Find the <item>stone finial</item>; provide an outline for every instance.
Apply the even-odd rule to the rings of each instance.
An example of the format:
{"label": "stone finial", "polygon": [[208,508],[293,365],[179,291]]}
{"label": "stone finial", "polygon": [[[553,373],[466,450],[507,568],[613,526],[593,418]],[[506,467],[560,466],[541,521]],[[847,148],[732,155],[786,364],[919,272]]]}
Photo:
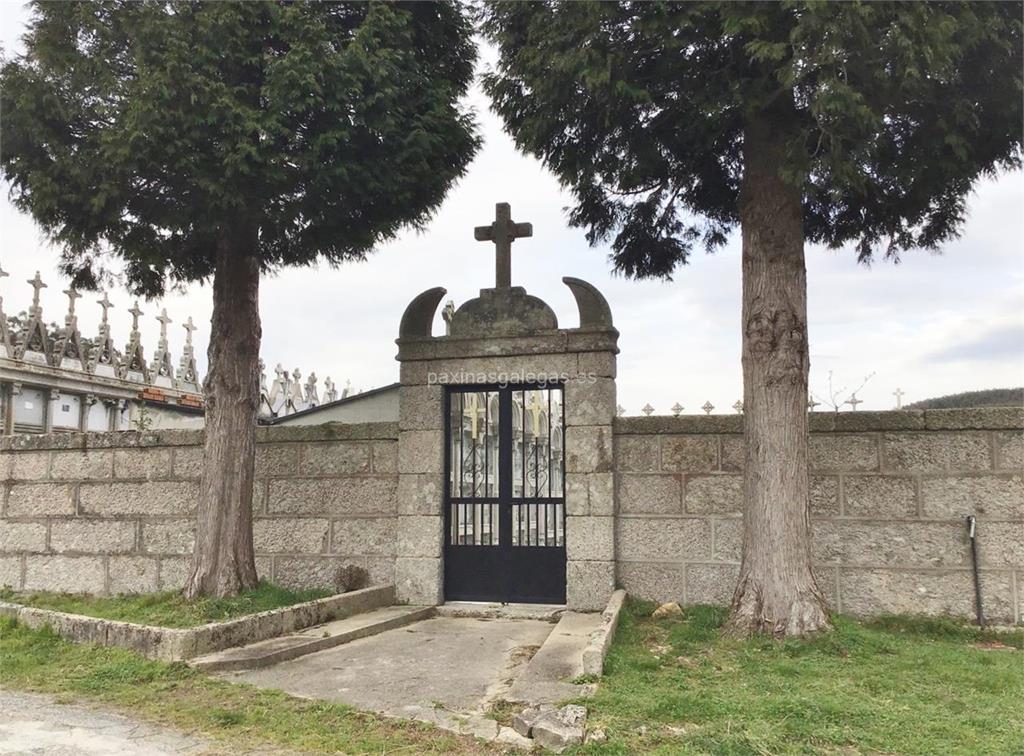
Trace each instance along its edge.
{"label": "stone finial", "polygon": [[[3,310],[3,299],[0,295],[0,357],[7,358],[14,358],[14,345],[11,336],[6,316]],[[0,268],[0,278],[9,277],[7,272]]]}
{"label": "stone finial", "polygon": [[820,402],[818,402],[811,396],[809,396],[807,404],[808,410],[813,412],[816,407],[820,405]]}
{"label": "stone finial", "polygon": [[199,378],[193,343],[193,334],[197,329],[190,315],[182,326],[186,331],[186,338],[178,370],[178,385],[182,390],[199,391]]}
{"label": "stone finial", "polygon": [[742,400],[738,400],[731,406],[738,414],[743,414],[744,405]]}
{"label": "stone finial", "polygon": [[451,322],[456,310],[453,300],[449,299],[445,304],[442,310],[442,317],[445,324],[445,336],[450,335],[451,331]]}
{"label": "stone finial", "polygon": [[48,288],[47,284],[43,283],[39,271],[37,270],[33,279],[29,279],[27,282],[33,287],[34,291],[30,314],[38,314],[40,310],[40,293],[42,288]]}
{"label": "stone finial", "polygon": [[616,414],[620,417],[624,416],[626,411],[624,407],[621,404],[616,406]]}
{"label": "stone finial", "polygon": [[259,373],[260,377],[259,382],[261,394],[265,396],[268,392],[267,381],[266,366],[264,360],[260,357],[258,364]]}
{"label": "stone finial", "polygon": [[649,416],[654,412],[654,408],[648,403],[640,410],[644,415]]}
{"label": "stone finial", "polygon": [[496,248],[496,281],[495,288],[511,288],[511,245],[518,238],[524,238],[533,236],[532,223],[517,223],[512,221],[509,203],[496,203],[495,222],[487,226],[479,226],[474,228],[474,238],[478,241],[492,241]]}
{"label": "stone finial", "polygon": [[317,378],[315,372],[311,371],[307,379],[305,386],[305,400],[307,408],[318,406],[320,403],[317,390]]}
{"label": "stone finial", "polygon": [[701,409],[703,409],[706,414],[710,414],[714,409],[714,405],[708,400],[702,405]]}
{"label": "stone finial", "polygon": [[40,303],[40,289],[48,287],[41,279],[40,272],[36,271],[35,278],[27,280],[34,290],[32,304],[29,310],[29,315],[22,329],[18,345],[15,351],[16,358],[41,365],[49,365],[51,358],[50,340],[45,325],[42,320],[42,309]]}
{"label": "stone finial", "polygon": [[129,311],[132,315],[133,320],[130,338],[125,351],[122,367],[123,378],[138,382],[149,383],[149,369],[145,359],[141,339],[141,335],[138,329],[140,316],[145,313],[139,308],[137,299]]}
{"label": "stone finial", "polygon": [[856,392],[854,392],[849,399],[843,403],[851,406],[852,411],[856,411],[858,405],[864,402],[856,397]]}
{"label": "stone finial", "polygon": [[330,376],[327,376],[324,381],[324,402],[331,402],[336,401],[338,397],[338,393],[334,383]]}
{"label": "stone finial", "polygon": [[896,409],[898,410],[902,409],[902,399],[905,394],[899,386],[893,394],[896,398]]}
{"label": "stone finial", "polygon": [[678,401],[670,408],[673,414],[673,415],[678,417],[684,409],[684,408]]}
{"label": "stone finial", "polygon": [[90,370],[96,375],[107,377],[116,377],[120,356],[112,338],[109,320],[109,311],[113,306],[108,297],[107,292],[104,292],[102,299],[96,301],[102,308],[101,321],[99,327],[99,335],[91,356]]}
{"label": "stone finial", "polygon": [[286,410],[290,410],[290,412],[296,412],[305,408],[306,402],[301,381],[302,374],[296,366],[291,375],[291,380],[288,387],[289,389],[286,404]]}
{"label": "stone finial", "polygon": [[69,298],[68,312],[65,316],[65,324],[54,345],[52,364],[57,367],[72,370],[86,370],[86,357],[82,352],[81,339],[77,323],[77,316],[75,312],[75,300],[82,297],[72,286],[62,292]]}
{"label": "stone finial", "polygon": [[352,388],[350,380],[346,379],[345,385],[342,391],[341,398],[346,398],[352,394]]}
{"label": "stone finial", "polygon": [[173,387],[174,372],[168,345],[167,334],[167,325],[173,321],[168,316],[164,307],[160,315],[155,318],[160,324],[160,332],[157,349],[155,353],[151,367],[151,375],[155,384],[166,387]]}

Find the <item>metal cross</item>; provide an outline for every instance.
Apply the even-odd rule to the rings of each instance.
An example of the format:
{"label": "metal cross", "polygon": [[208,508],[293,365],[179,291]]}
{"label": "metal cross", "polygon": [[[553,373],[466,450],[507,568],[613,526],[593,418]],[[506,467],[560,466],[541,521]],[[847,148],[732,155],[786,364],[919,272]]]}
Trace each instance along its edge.
{"label": "metal cross", "polygon": [[47,288],[46,284],[42,282],[39,271],[36,271],[35,278],[27,281],[33,286],[34,290],[32,309],[33,313],[37,312],[39,308],[39,304],[40,292],[42,288]]}
{"label": "metal cross", "polygon": [[535,438],[540,436],[540,422],[545,410],[548,407],[540,401],[538,397],[538,392],[531,392],[531,397],[529,405],[527,407],[531,414],[533,423],[533,434]]}
{"label": "metal cross", "polygon": [[133,324],[132,328],[133,332],[138,332],[138,321],[140,316],[145,313],[140,310],[138,305],[138,301],[136,300],[133,306],[129,311],[133,317]]}
{"label": "metal cross", "polygon": [[103,311],[101,324],[107,324],[108,320],[108,311],[113,305],[109,300],[106,292],[104,292],[102,300],[97,300],[97,303],[101,305]]}
{"label": "metal cross", "polygon": [[[192,334],[197,328],[193,323],[192,317],[190,315],[186,322],[182,327],[187,331],[186,342],[186,346],[192,346]],[[280,363],[278,366],[278,370],[280,370]]]}
{"label": "metal cross", "polygon": [[896,388],[898,389],[892,394],[896,397],[896,408],[897,410],[902,408],[902,398],[905,393],[900,388]]}
{"label": "metal cross", "polygon": [[161,341],[166,341],[167,335],[167,325],[173,322],[167,315],[165,308],[161,310],[161,314],[156,319],[161,323],[160,336]]}
{"label": "metal cross", "polygon": [[496,248],[496,288],[509,288],[511,284],[511,246],[513,241],[518,238],[531,237],[533,233],[532,223],[516,223],[511,220],[510,204],[506,203],[496,203],[496,219],[491,225],[474,227],[474,236],[477,241],[492,241]]}
{"label": "metal cross", "polygon": [[850,405],[853,411],[856,411],[858,404],[863,403],[863,400],[857,399],[855,391],[848,400],[844,403]]}

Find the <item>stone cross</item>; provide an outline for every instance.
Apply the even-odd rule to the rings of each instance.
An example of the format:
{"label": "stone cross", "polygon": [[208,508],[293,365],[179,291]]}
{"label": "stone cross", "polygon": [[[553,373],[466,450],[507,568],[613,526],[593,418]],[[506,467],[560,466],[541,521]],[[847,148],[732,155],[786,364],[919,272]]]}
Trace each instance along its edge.
{"label": "stone cross", "polygon": [[101,323],[105,326],[108,322],[108,311],[113,305],[109,300],[106,292],[104,292],[102,300],[97,300],[97,303],[100,304],[103,311]]}
{"label": "stone cross", "polygon": [[709,400],[702,405],[701,409],[703,409],[706,414],[710,414],[714,409],[714,405],[711,404]]}
{"label": "stone cross", "polygon": [[34,289],[32,308],[32,313],[37,314],[39,310],[39,306],[40,292],[42,288],[47,288],[46,284],[42,282],[39,271],[36,271],[35,278],[27,281]]}
{"label": "stone cross", "polygon": [[648,403],[644,404],[646,405],[641,409],[644,415],[649,416],[654,412],[654,408]]}
{"label": "stone cross", "polygon": [[678,417],[685,408],[677,401],[671,408],[673,415]]}
{"label": "stone cross", "polygon": [[[182,327],[187,331],[186,342],[186,346],[192,346],[192,334],[197,328],[193,323],[192,317],[190,315],[186,322]],[[277,366],[280,368],[280,365]]]}
{"label": "stone cross", "polygon": [[161,323],[160,332],[160,342],[166,342],[167,336],[167,325],[173,322],[167,315],[165,308],[161,310],[161,314],[156,319]]}
{"label": "stone cross", "polygon": [[75,300],[82,297],[82,296],[77,290],[72,287],[70,287],[62,292],[69,298],[69,309],[68,313],[69,317],[73,317],[75,313]]}
{"label": "stone cross", "polygon": [[744,406],[742,400],[738,400],[732,407],[737,413],[742,414]]}
{"label": "stone cross", "polygon": [[506,203],[496,203],[496,218],[492,225],[475,227],[474,236],[477,241],[492,241],[496,248],[496,288],[511,288],[511,246],[513,241],[518,238],[531,237],[533,233],[532,224],[528,223],[516,223],[511,220],[510,204]]}
{"label": "stone cross", "polygon": [[538,392],[532,392],[530,402],[527,407],[532,415],[533,427],[533,434],[535,438],[540,436],[540,421],[547,406],[538,399]]}
{"label": "stone cross", "polygon": [[137,300],[129,311],[133,317],[133,324],[132,329],[133,333],[138,332],[138,325],[139,317],[144,313],[140,309]]}
{"label": "stone cross", "polygon": [[813,412],[815,408],[821,404],[812,397],[809,397],[807,405],[809,410]]}
{"label": "stone cross", "polygon": [[896,388],[898,389],[892,394],[896,397],[896,409],[898,410],[902,408],[902,398],[905,393],[900,388]]}
{"label": "stone cross", "polygon": [[844,403],[850,405],[853,411],[856,411],[858,404],[863,403],[863,400],[857,399],[855,391],[848,400]]}
{"label": "stone cross", "polygon": [[624,416],[626,411],[624,407],[623,408],[621,404],[617,406],[616,410],[617,416],[621,417]]}

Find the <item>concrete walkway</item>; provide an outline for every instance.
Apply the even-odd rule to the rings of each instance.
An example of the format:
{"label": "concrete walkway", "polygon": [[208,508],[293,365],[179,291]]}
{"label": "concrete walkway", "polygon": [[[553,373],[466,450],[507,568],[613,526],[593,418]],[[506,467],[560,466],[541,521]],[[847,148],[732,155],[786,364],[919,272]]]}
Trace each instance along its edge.
{"label": "concrete walkway", "polygon": [[423,721],[460,733],[523,747],[523,738],[484,715],[491,703],[504,698],[528,662],[552,632],[554,623],[539,620],[440,616],[262,669],[221,673],[222,678],[286,692],[299,697],[337,701],[382,714]]}
{"label": "concrete walkway", "polygon": [[0,754],[7,756],[43,755],[48,756],[176,756],[209,752],[209,744],[183,734],[136,721],[120,715],[101,712],[83,706],[56,704],[48,696],[0,690]]}

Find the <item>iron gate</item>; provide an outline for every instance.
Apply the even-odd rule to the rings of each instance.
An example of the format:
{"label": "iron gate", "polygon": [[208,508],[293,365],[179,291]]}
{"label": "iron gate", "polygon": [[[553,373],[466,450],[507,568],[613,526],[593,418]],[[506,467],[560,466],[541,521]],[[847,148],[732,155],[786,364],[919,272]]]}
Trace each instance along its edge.
{"label": "iron gate", "polygon": [[476,600],[562,604],[566,600],[566,576],[564,481],[564,415],[562,386],[548,386],[541,388],[528,386],[452,387],[446,392],[445,597],[449,600]]}

